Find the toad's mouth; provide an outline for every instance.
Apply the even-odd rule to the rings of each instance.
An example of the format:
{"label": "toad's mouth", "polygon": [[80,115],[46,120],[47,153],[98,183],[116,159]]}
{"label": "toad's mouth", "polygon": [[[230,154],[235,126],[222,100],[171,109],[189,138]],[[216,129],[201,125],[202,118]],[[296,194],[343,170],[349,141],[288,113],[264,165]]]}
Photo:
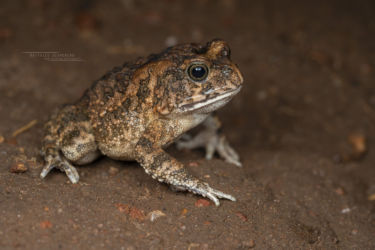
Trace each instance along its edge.
{"label": "toad's mouth", "polygon": [[183,112],[200,111],[201,111],[205,113],[211,112],[223,106],[231,100],[234,95],[235,95],[241,90],[242,86],[234,90],[230,91],[224,93],[213,97],[209,97],[203,100],[196,102],[183,105],[178,108]]}

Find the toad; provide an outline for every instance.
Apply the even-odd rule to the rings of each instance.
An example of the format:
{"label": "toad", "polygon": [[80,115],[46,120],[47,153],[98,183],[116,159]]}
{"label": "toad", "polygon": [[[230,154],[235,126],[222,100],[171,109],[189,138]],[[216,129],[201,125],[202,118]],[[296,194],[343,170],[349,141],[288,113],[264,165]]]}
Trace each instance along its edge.
{"label": "toad", "polygon": [[[191,149],[205,146],[207,159],[211,159],[215,152],[229,163],[241,166],[238,155],[229,144],[224,135],[219,133],[220,123],[214,111],[226,104],[241,90],[243,78],[238,68],[230,59],[230,48],[224,40],[215,39],[205,45],[193,44],[184,44],[170,47],[159,54],[155,54],[126,63],[121,67],[116,67],[94,83],[77,102],[63,107],[54,114],[45,126],[42,153],[46,163],[40,175],[43,179],[54,167],[65,173],[72,183],[79,182],[79,175],[74,165],[88,164],[103,154],[114,159],[127,161],[136,160],[152,178],[170,185],[177,190],[186,190],[207,197],[218,206],[220,197],[235,201],[233,196],[215,189],[205,182],[188,173],[183,164],[163,150],[172,143],[177,141],[177,149]],[[180,137],[199,124],[203,124],[203,130],[194,137]]]}

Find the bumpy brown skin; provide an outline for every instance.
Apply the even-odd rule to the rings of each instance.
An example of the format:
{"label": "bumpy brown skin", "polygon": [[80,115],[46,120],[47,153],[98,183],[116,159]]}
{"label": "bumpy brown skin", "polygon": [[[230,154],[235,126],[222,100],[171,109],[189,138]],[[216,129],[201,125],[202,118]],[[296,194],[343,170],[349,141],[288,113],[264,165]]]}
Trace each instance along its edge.
{"label": "bumpy brown skin", "polygon": [[[46,164],[40,176],[45,177],[52,168],[56,167],[65,172],[73,183],[78,182],[78,173],[72,164],[87,164],[102,154],[118,160],[135,160],[155,179],[172,185],[180,190],[187,190],[208,197],[219,205],[218,197],[235,200],[235,198],[212,188],[207,184],[188,174],[183,165],[165,152],[162,148],[173,142],[185,132],[203,122],[207,126],[201,137],[180,144],[181,148],[192,148],[205,145],[212,155],[215,150],[228,161],[240,165],[238,157],[221,135],[217,135],[218,121],[209,114],[225,104],[240,90],[243,80],[242,76],[236,65],[230,61],[230,49],[223,40],[213,40],[205,46],[194,44],[185,44],[171,47],[159,54],[155,54],[115,68],[93,84],[78,102],[64,107],[54,115],[46,125],[46,132],[42,150]],[[203,63],[209,69],[207,77],[202,80],[194,79],[188,71],[189,66]]]}

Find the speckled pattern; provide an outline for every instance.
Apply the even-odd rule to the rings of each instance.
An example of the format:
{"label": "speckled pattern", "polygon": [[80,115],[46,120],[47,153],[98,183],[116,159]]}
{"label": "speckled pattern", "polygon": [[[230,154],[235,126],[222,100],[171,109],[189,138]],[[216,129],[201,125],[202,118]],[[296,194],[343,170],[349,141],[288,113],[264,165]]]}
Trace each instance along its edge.
{"label": "speckled pattern", "polygon": [[[65,172],[73,184],[79,181],[78,172],[72,164],[88,164],[102,154],[118,160],[136,160],[153,178],[171,185],[180,190],[187,190],[209,198],[217,205],[220,204],[218,198],[225,198],[235,201],[234,197],[212,188],[207,184],[187,173],[183,165],[162,149],[173,142],[187,131],[203,122],[205,130],[196,137],[179,143],[179,148],[192,148],[205,146],[207,153],[206,158],[211,159],[215,151],[228,162],[240,166],[239,157],[229,145],[224,136],[219,134],[220,122],[211,113],[226,104],[242,88],[243,78],[238,68],[230,59],[230,49],[226,42],[216,39],[203,46],[196,44],[183,44],[168,48],[159,54],[155,54],[115,68],[93,84],[76,104],[65,106],[55,114],[45,126],[46,134],[43,141],[43,153],[46,163],[40,177],[45,177],[52,168],[56,167]],[[205,73],[197,79],[191,72],[192,67],[201,67]]]}

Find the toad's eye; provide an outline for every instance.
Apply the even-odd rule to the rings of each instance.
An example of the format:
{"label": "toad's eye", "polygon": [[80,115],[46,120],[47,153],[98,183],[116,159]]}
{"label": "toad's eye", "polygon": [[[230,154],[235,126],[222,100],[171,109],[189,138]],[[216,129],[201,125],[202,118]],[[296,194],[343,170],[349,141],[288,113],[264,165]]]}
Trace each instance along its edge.
{"label": "toad's eye", "polygon": [[202,64],[192,64],[188,69],[188,74],[191,79],[195,81],[202,81],[206,79],[208,75],[208,68],[206,65]]}

